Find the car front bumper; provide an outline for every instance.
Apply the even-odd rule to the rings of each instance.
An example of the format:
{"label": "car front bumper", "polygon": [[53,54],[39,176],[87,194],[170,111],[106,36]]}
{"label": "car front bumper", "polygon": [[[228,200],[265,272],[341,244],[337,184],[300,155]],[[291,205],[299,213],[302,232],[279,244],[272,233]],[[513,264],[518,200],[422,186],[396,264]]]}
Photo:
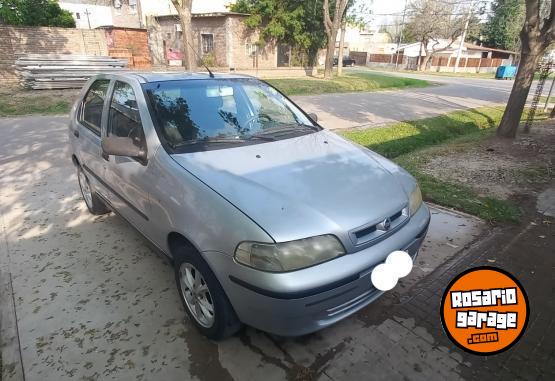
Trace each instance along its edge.
{"label": "car front bumper", "polygon": [[203,252],[205,257],[216,274],[239,318],[245,324],[270,333],[283,336],[299,336],[316,331],[332,324],[356,312],[375,300],[384,293],[373,287],[370,277],[373,268],[384,261],[388,254],[396,250],[405,250],[415,259],[426,235],[430,219],[430,212],[424,204],[405,226],[386,239],[370,247],[312,267],[287,273],[268,273],[248,268],[235,262],[231,256],[216,252]]}

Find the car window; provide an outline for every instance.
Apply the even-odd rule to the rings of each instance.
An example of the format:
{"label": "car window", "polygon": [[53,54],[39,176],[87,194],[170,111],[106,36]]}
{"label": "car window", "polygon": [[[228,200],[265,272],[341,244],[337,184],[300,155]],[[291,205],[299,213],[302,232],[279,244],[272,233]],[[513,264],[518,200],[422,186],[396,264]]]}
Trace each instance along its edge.
{"label": "car window", "polygon": [[[226,148],[226,144],[237,146],[243,144],[256,144],[263,141],[284,139],[320,130],[299,109],[276,90],[267,84],[257,80],[247,79],[213,79],[211,80],[196,80],[155,82],[144,85],[152,110],[157,131],[174,152],[192,152],[201,150]],[[275,131],[271,137],[266,135]],[[265,137],[259,136],[266,133]]]}
{"label": "car window", "polygon": [[143,130],[137,102],[135,94],[131,86],[125,82],[116,81],[115,83],[109,111],[108,135],[114,135],[120,137],[128,137],[132,138],[134,144],[139,147],[143,147],[145,142]]}
{"label": "car window", "polygon": [[98,135],[100,135],[101,123],[103,107],[110,80],[102,79],[94,82],[89,89],[83,101],[83,110],[80,122]]}

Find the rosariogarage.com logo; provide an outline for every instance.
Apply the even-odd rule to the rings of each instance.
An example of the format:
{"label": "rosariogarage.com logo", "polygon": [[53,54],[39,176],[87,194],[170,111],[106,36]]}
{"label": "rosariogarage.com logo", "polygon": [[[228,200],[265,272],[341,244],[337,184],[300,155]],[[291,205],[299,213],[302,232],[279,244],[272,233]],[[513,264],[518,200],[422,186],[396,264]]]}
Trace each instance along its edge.
{"label": "rosariogarage.com logo", "polygon": [[470,269],[458,275],[448,286],[443,295],[441,306],[441,318],[444,329],[448,337],[461,348],[471,353],[481,355],[492,355],[506,350],[518,341],[525,331],[529,317],[529,305],[527,296],[520,282],[513,276],[507,272],[498,268],[485,266]]}

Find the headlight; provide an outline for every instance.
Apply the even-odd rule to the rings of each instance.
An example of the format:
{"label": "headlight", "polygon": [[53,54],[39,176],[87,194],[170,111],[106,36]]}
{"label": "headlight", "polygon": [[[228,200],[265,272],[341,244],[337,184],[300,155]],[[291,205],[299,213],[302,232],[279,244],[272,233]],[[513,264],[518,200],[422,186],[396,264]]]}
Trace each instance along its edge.
{"label": "headlight", "polygon": [[317,264],[339,256],[346,253],[342,245],[334,235],[322,235],[288,242],[272,244],[270,243],[246,242],[241,243],[237,248],[235,254],[235,259],[240,263],[261,270],[275,272],[284,272],[299,269]]}
{"label": "headlight", "polygon": [[417,183],[415,187],[409,197],[409,202],[410,216],[414,215],[418,210],[422,204],[422,196],[421,191],[418,185]]}

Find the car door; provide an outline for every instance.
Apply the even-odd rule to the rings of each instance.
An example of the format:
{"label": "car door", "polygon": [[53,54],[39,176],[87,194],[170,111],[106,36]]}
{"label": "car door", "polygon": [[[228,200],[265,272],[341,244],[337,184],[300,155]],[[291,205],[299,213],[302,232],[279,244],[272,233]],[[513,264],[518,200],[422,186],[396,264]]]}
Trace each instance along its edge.
{"label": "car door", "polygon": [[104,162],[101,156],[102,152],[101,145],[101,132],[103,111],[107,103],[107,96],[111,79],[96,79],[90,86],[79,107],[76,117],[73,133],[78,142],[77,146],[77,156],[90,181],[94,182],[96,191],[104,194],[101,180],[104,174]]}
{"label": "car door", "polygon": [[[104,177],[110,189],[109,201],[119,214],[125,218],[144,234],[148,231],[150,210],[148,188],[147,180],[149,167],[147,160],[143,161],[134,158],[112,155],[108,156],[104,154],[103,159],[107,162]],[[114,83],[107,109],[107,119],[105,132],[106,136],[130,137],[134,144],[148,152],[148,150],[135,90],[129,83],[117,79]]]}

